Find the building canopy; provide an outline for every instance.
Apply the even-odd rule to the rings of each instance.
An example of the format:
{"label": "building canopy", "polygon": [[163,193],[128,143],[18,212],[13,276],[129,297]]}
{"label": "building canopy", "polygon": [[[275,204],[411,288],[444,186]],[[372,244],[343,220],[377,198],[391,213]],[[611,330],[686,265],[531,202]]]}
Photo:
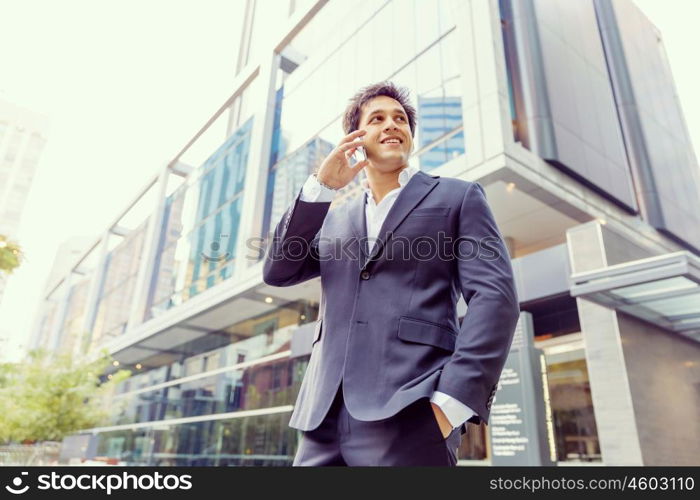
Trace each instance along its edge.
{"label": "building canopy", "polygon": [[638,260],[571,275],[571,294],[623,312],[700,342],[700,258],[686,250]]}

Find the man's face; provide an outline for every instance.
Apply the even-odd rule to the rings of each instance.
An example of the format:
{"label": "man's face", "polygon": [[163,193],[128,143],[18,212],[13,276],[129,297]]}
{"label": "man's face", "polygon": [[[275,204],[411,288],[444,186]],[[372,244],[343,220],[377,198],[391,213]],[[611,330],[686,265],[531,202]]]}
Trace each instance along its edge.
{"label": "man's face", "polygon": [[373,167],[385,172],[390,172],[407,164],[413,145],[412,137],[407,115],[399,102],[387,96],[379,96],[369,101],[363,106],[359,122],[359,128],[368,132],[363,137],[368,158]]}

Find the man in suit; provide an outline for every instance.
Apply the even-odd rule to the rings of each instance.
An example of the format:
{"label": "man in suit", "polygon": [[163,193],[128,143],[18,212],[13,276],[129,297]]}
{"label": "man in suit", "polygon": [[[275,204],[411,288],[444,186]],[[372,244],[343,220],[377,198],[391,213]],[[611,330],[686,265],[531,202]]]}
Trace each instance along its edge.
{"label": "man in suit", "polygon": [[[321,306],[309,362],[289,425],[303,432],[293,465],[457,465],[457,448],[468,423],[487,423],[494,394],[511,343],[519,311],[510,258],[479,183],[429,175],[408,164],[416,125],[415,109],[409,103],[407,91],[386,81],[362,89],[351,99],[342,121],[346,135],[308,180],[276,228],[264,262],[264,283],[277,286],[290,286],[320,276],[322,288]],[[349,183],[362,170],[362,195],[335,210],[329,210],[335,192]],[[460,327],[456,307],[461,293],[469,308]],[[364,148],[367,158],[352,165],[350,160],[359,147]]]}

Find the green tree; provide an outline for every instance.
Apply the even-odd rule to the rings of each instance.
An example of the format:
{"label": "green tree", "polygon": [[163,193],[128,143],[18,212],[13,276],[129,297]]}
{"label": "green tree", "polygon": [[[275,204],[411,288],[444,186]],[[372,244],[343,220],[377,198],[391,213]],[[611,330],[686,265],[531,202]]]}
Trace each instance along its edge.
{"label": "green tree", "polygon": [[0,272],[7,274],[11,274],[21,263],[24,256],[22,251],[18,244],[12,241],[8,241],[4,235],[0,235]]}
{"label": "green tree", "polygon": [[82,429],[94,427],[102,424],[109,414],[105,403],[115,384],[130,376],[129,370],[121,370],[112,375],[110,379],[103,382],[100,376],[112,362],[111,358],[104,351],[99,359],[91,361],[78,361],[65,354],[50,355],[45,350],[36,350],[29,353],[27,361],[21,363],[0,365],[0,442],[59,441],[68,435]]}

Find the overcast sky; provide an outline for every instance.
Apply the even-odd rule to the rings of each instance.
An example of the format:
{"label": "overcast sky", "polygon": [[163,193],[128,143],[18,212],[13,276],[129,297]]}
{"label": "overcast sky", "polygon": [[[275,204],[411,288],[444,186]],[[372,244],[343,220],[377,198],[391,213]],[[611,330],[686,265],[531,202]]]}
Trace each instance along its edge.
{"label": "overcast sky", "polygon": [[234,77],[244,0],[215,0],[179,1],[149,0],[111,2],[95,0],[0,0],[0,98],[49,116],[51,123],[48,141],[38,167],[27,203],[19,238],[29,260],[10,278],[0,309],[0,336],[12,337],[0,345],[6,356],[16,357],[17,348],[28,334],[44,284],[59,244],[71,235],[98,236],[158,168],[173,157],[230,95]]}
{"label": "overcast sky", "polygon": [[[7,336],[10,341],[0,342],[0,359],[16,359],[32,325],[38,301],[59,244],[72,235],[96,236],[107,226],[148,178],[180,149],[231,94],[244,0],[220,0],[176,1],[150,0],[109,2],[96,0],[0,0],[0,98],[48,115],[52,124],[27,203],[19,239],[29,259],[9,281],[0,310],[0,337]],[[696,65],[700,36],[696,21],[700,18],[700,2],[693,0],[635,0],[662,33],[679,94],[696,151],[700,144],[700,73]]]}

